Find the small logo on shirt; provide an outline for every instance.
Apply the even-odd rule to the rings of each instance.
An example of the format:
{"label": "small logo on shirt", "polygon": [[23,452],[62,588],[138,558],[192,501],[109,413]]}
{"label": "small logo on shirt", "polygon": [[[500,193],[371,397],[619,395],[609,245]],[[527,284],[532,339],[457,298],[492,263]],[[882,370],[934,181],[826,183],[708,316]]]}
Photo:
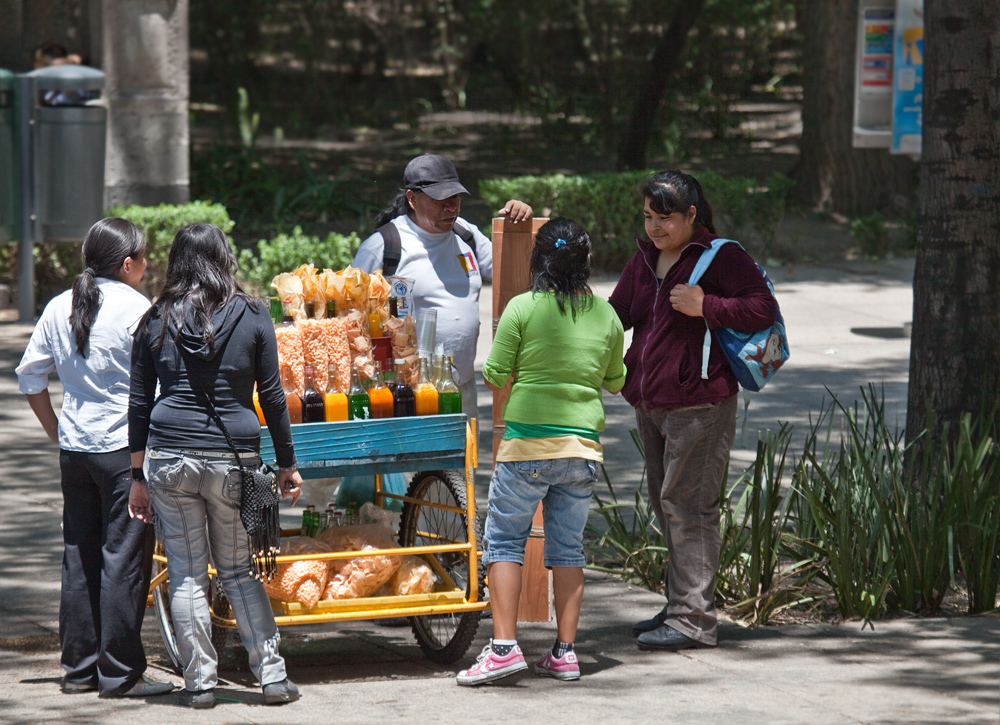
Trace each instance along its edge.
{"label": "small logo on shirt", "polygon": [[467,276],[472,277],[474,273],[479,274],[474,255],[470,252],[462,254],[456,256]]}

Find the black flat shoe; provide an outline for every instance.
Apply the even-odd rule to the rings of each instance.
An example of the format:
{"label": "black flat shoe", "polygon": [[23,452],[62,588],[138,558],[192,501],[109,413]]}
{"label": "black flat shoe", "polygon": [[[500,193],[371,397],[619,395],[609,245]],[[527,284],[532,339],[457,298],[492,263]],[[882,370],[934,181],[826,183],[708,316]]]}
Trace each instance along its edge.
{"label": "black flat shoe", "polygon": [[702,643],[690,638],[669,626],[664,624],[654,630],[646,632],[640,635],[637,640],[639,649],[649,651],[653,650],[660,651],[677,651],[687,649],[714,648],[716,646]]}
{"label": "black flat shoe", "polygon": [[643,620],[634,624],[632,630],[633,636],[637,637],[644,633],[652,631],[658,628],[664,624],[667,615],[665,606],[662,610],[651,619]]}

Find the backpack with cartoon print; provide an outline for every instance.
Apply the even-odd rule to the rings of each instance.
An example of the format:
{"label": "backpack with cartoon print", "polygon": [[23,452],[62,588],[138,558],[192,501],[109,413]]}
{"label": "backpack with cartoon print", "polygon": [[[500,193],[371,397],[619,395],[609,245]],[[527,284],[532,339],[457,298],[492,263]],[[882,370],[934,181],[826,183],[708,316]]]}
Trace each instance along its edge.
{"label": "backpack with cartoon print", "polygon": [[[790,355],[784,322],[779,307],[774,324],[763,330],[751,333],[744,333],[728,328],[719,327],[714,330],[706,330],[703,348],[702,378],[707,380],[710,348],[713,336],[722,349],[733,373],[744,390],[757,392],[773,379],[774,375]],[[722,246],[731,243],[743,248],[737,241],[719,238],[712,241],[711,246],[702,253],[688,281],[688,285],[696,285]],[[764,269],[758,263],[757,267],[763,276],[768,288],[774,297],[774,289],[772,283]]]}

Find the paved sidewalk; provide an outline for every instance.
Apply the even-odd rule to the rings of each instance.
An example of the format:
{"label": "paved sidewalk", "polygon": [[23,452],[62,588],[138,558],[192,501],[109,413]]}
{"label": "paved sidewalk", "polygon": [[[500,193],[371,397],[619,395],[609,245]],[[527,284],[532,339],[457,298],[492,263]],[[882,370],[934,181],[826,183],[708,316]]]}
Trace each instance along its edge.
{"label": "paved sidewalk", "polygon": [[[59,693],[57,617],[61,544],[57,449],[48,442],[17,389],[13,371],[31,331],[30,325],[0,324],[0,460],[7,474],[0,501],[0,722],[143,723],[467,723],[520,722],[531,723],[623,721],[641,723],[1000,723],[1000,620],[993,616],[900,620],[863,628],[861,624],[788,626],[749,630],[724,621],[718,649],[675,654],[638,652],[630,633],[631,623],[660,609],[661,597],[599,575],[589,574],[578,641],[583,677],[579,683],[565,683],[526,675],[511,685],[469,689],[454,685],[455,670],[469,665],[488,638],[491,624],[486,620],[466,658],[450,668],[425,661],[408,630],[382,627],[369,623],[283,628],[281,651],[304,695],[299,703],[279,708],[265,708],[238,644],[231,643],[222,660],[221,701],[213,711],[197,712],[178,707],[176,694],[142,701],[101,701],[91,694],[70,696]],[[801,431],[829,389],[849,403],[868,380],[884,386],[887,408],[904,421],[909,345],[901,326],[910,320],[912,261],[872,265],[857,263],[797,270],[772,270],[792,345],[792,358],[775,382],[754,399],[750,411],[751,448],[757,431],[789,420]],[[611,479],[624,491],[638,484],[641,465],[627,432],[634,424],[630,408],[618,396],[607,396],[609,424],[604,440]],[[175,683],[150,609],[144,631],[152,675]],[[554,639],[554,624],[528,624],[519,632],[523,650],[534,660]],[[482,357],[488,352],[489,306],[485,293]],[[736,450],[733,468],[752,459],[748,450]],[[606,297],[614,283],[594,285]],[[481,451],[489,451],[488,434],[480,438]]]}

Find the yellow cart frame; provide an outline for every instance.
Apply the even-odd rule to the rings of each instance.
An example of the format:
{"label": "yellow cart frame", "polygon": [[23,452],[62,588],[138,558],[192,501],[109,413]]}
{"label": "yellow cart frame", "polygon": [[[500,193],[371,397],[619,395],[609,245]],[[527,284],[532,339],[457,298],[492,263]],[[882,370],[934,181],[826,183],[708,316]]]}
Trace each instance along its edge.
{"label": "yellow cart frame", "polygon": [[[300,472],[305,479],[375,473],[375,502],[381,506],[389,498],[404,503],[399,537],[408,544],[392,549],[278,556],[278,563],[308,560],[354,559],[363,556],[414,555],[423,557],[435,571],[438,581],[432,593],[321,602],[309,610],[297,602],[271,601],[278,626],[370,619],[409,617],[420,648],[433,661],[452,663],[465,654],[475,633],[481,613],[490,606],[483,598],[483,574],[480,562],[478,523],[475,511],[474,470],[477,465],[475,422],[461,414],[294,425],[291,430]],[[154,557],[155,574],[150,585],[164,641],[175,665],[179,665],[169,615],[166,559],[159,546]],[[210,568],[213,640],[224,647],[227,633],[237,626]],[[417,471],[406,496],[382,491],[382,473]],[[265,427],[261,437],[261,457],[265,462],[274,463],[273,445]],[[450,517],[448,531],[435,530],[437,517]],[[300,529],[282,530],[282,536],[298,536]],[[460,532],[454,524],[458,521],[465,523]]]}

